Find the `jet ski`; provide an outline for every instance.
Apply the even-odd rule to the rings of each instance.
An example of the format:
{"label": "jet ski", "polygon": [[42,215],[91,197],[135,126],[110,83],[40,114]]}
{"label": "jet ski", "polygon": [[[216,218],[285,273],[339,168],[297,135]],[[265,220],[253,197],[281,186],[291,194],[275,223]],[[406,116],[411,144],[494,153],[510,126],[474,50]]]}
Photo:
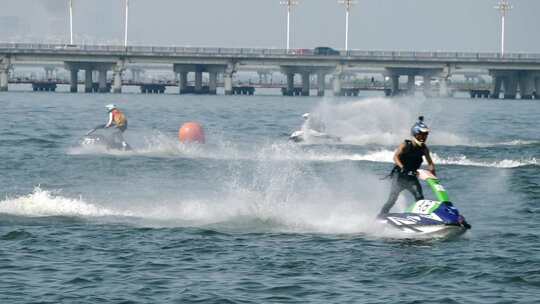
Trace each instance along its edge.
{"label": "jet ski", "polygon": [[457,209],[450,201],[447,193],[437,177],[427,170],[418,170],[418,177],[429,185],[437,200],[419,200],[407,208],[405,212],[401,213],[389,213],[380,217],[379,220],[405,233],[413,235],[424,236],[448,237],[461,235],[471,228],[471,227]]}
{"label": "jet ski", "polygon": [[314,131],[316,130],[307,129],[306,131],[300,130],[295,131],[289,136],[289,140],[299,143],[300,142],[312,142],[316,143],[331,142],[340,142],[341,138],[337,136],[332,135],[322,132]]}
{"label": "jet ski", "polygon": [[302,115],[304,122],[301,129],[293,132],[288,139],[294,142],[325,143],[340,142],[341,140],[339,137],[325,133],[326,128],[325,124],[319,115],[308,113]]}
{"label": "jet ski", "polygon": [[103,148],[108,150],[131,151],[132,149],[130,145],[126,143],[125,147],[121,142],[115,141],[111,138],[102,134],[93,134],[98,129],[96,128],[90,131],[84,136],[81,139],[79,143],[81,147],[98,147]]}

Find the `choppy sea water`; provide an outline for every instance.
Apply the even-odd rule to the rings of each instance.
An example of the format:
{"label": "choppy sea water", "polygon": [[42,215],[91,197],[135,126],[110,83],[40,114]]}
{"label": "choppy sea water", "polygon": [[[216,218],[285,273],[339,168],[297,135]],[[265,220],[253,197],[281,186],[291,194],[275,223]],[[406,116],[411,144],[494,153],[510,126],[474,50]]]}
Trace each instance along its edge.
{"label": "choppy sea water", "polygon": [[[540,295],[540,168],[539,101],[401,98],[393,99],[369,96],[354,98],[289,98],[277,96],[196,96],[123,94],[116,95],[10,92],[0,94],[0,303],[352,303],[537,303]],[[408,135],[409,127],[421,113],[432,130],[428,140],[440,177],[454,203],[474,227],[463,236],[452,239],[416,239],[393,232],[372,220],[386,198],[390,182],[380,179],[389,172],[394,148]],[[135,149],[132,153],[83,148],[77,142],[86,131],[106,120],[105,103],[117,103],[129,118],[128,141]],[[301,127],[303,112],[317,113],[326,123],[328,132],[343,138],[336,144],[312,143],[298,145],[287,141],[287,134]],[[199,121],[206,129],[207,145],[183,145],[177,141],[178,126],[187,121]],[[404,194],[393,210],[403,210],[412,199]]]}

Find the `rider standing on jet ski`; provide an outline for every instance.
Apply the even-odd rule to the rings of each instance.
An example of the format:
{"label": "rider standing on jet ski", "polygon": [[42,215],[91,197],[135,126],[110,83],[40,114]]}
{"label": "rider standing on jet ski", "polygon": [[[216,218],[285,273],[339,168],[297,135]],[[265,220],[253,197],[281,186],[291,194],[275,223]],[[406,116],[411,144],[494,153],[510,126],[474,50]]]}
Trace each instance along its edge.
{"label": "rider standing on jet ski", "polygon": [[87,133],[87,135],[91,134],[97,129],[104,128],[108,128],[114,126],[115,128],[112,134],[112,140],[113,142],[121,144],[123,150],[129,149],[129,146],[125,140],[123,136],[123,132],[127,129],[127,119],[123,112],[120,111],[115,104],[109,104],[104,107],[108,110],[108,122],[104,125],[98,126]]}
{"label": "rider standing on jet ski", "polygon": [[415,123],[411,129],[412,138],[401,143],[395,153],[393,158],[395,165],[390,174],[392,181],[390,194],[387,201],[382,208],[378,217],[388,213],[395,203],[399,195],[403,190],[407,190],[418,200],[424,199],[422,189],[417,177],[417,171],[420,167],[423,161],[424,156],[427,161],[429,171],[435,175],[435,167],[428,148],[425,143],[430,130],[423,121],[423,116],[420,116],[418,122]]}
{"label": "rider standing on jet ski", "polygon": [[104,128],[108,128],[114,125],[116,129],[115,130],[112,135],[113,141],[120,143],[124,149],[128,146],[123,136],[123,132],[127,129],[128,122],[126,117],[123,112],[122,112],[113,104],[109,104],[105,106],[109,113],[109,118],[107,124],[105,124]]}

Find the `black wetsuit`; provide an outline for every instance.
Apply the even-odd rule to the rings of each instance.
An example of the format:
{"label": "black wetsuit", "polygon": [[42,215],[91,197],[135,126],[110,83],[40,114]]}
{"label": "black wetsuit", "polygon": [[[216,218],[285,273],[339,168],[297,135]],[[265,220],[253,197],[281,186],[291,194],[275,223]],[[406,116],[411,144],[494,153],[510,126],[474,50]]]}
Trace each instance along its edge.
{"label": "black wetsuit", "polygon": [[386,202],[382,208],[380,214],[384,214],[388,213],[395,203],[399,195],[403,190],[407,190],[414,196],[416,200],[420,200],[424,198],[421,186],[416,175],[416,172],[420,167],[423,161],[423,157],[425,153],[425,146],[419,146],[414,144],[409,140],[405,140],[405,147],[402,153],[399,157],[404,167],[403,170],[396,165],[392,170],[390,175],[392,180],[391,191],[389,196]]}

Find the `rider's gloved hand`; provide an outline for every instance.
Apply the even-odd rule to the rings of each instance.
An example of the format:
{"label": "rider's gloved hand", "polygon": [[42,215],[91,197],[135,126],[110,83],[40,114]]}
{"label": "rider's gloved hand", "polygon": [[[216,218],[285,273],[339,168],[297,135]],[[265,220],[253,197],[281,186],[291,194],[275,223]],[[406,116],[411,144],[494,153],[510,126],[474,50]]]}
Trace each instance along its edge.
{"label": "rider's gloved hand", "polygon": [[432,174],[436,176],[435,167],[434,165],[430,165],[429,164],[428,169]]}

